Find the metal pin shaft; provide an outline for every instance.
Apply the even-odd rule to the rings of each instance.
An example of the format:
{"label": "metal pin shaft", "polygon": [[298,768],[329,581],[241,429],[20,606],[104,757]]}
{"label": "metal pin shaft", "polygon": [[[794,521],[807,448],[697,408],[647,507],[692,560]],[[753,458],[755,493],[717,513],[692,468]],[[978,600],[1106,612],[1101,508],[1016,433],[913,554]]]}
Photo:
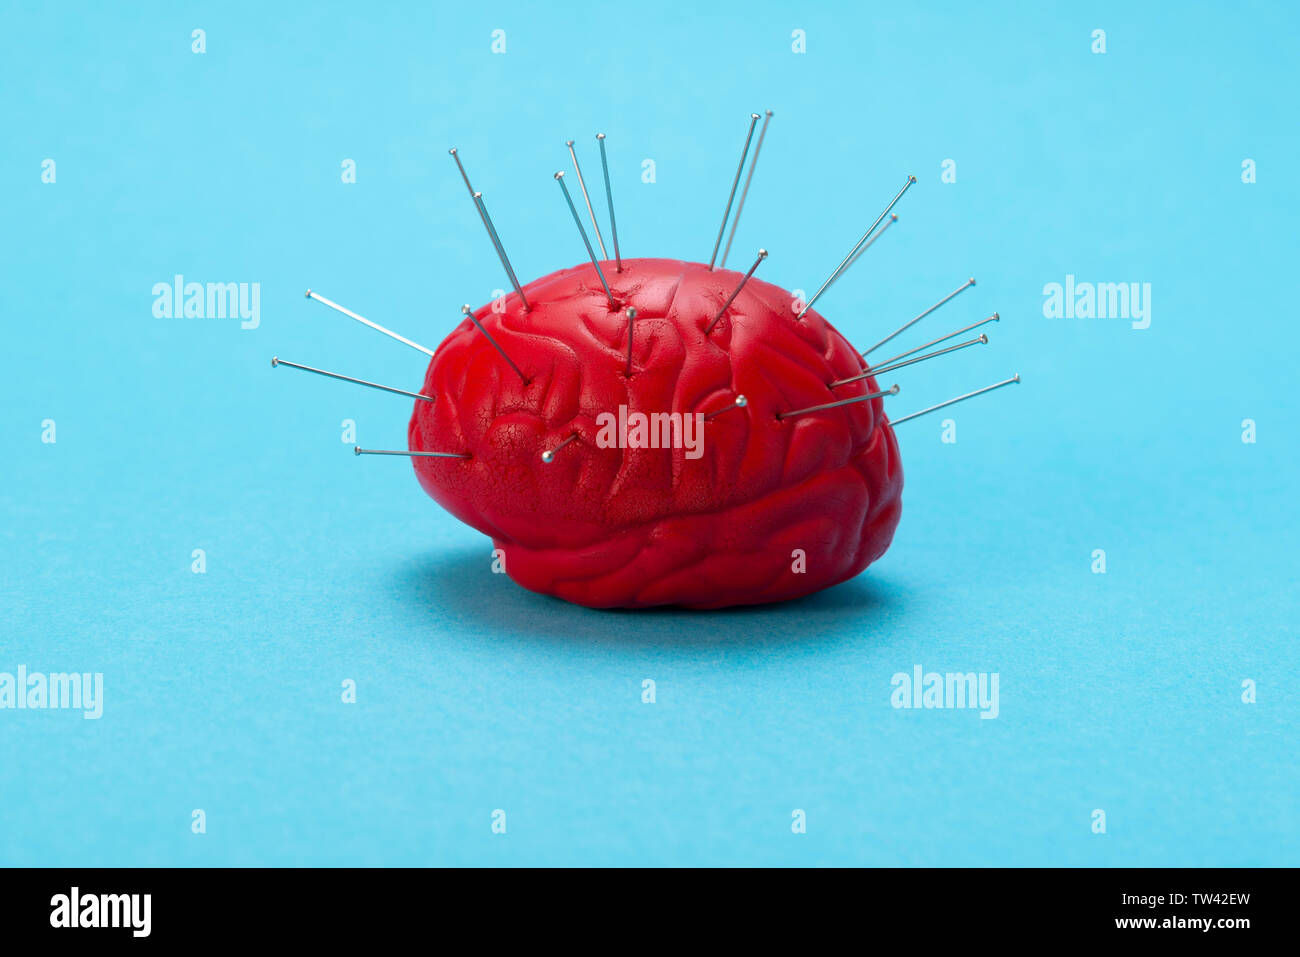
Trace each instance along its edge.
{"label": "metal pin shaft", "polygon": [[883,361],[879,365],[884,366],[917,353],[966,332],[991,322],[1000,321],[1000,316],[997,312],[990,316],[933,340],[929,342]]}
{"label": "metal pin shaft", "polygon": [[632,373],[633,351],[633,341],[636,312],[635,307],[630,307],[626,309],[626,313],[628,320],[628,335],[627,352],[626,375],[631,378]]}
{"label": "metal pin shaft", "polygon": [[708,335],[727,309],[739,294],[758,266],[769,255],[765,249],[760,249],[754,262],[738,284],[707,325],[703,334]]}
{"label": "metal pin shaft", "polygon": [[601,257],[604,261],[609,259],[589,196],[576,154],[573,140],[568,140],[566,143],[575,167],[575,171],[593,226],[601,252]]}
{"label": "metal pin shaft", "polygon": [[489,342],[516,373],[525,385],[529,383],[528,379],[476,317],[469,305],[465,303],[460,311],[469,318]]}
{"label": "metal pin shaft", "polygon": [[908,180],[889,204],[866,231],[858,242],[840,264],[816,292],[796,318],[801,319],[821,295],[838,277],[854,259],[855,255],[863,246],[879,224],[891,212],[893,207],[910,187],[917,181],[915,176],[909,176]]}
{"label": "metal pin shaft", "polygon": [[831,382],[828,387],[836,387],[888,372],[978,344],[987,344],[988,340],[986,335],[982,334],[976,338],[930,353],[869,369],[861,374]]}
{"label": "metal pin shaft", "polygon": [[525,297],[498,235],[479,193],[475,193],[460,159],[456,148],[450,148],[449,153],[454,160],[486,230],[510,282],[520,297],[526,311],[531,308]]}
{"label": "metal pin shaft", "polygon": [[564,195],[592,263],[603,286],[611,309],[617,308],[616,304],[588,238],[570,194],[563,179],[564,175],[562,170],[555,174],[555,179],[559,185]]}
{"label": "metal pin shaft", "polygon": [[618,272],[622,272],[621,254],[619,248],[611,184],[607,160],[605,142],[605,133],[599,133],[596,137],[599,143],[610,218],[610,224]]}
{"label": "metal pin shaft", "polygon": [[578,433],[575,432],[566,439],[551,449],[544,450],[541,456],[544,463],[552,463],[555,453],[571,442],[578,438]]}
{"label": "metal pin shaft", "polygon": [[899,385],[894,385],[890,389],[875,393],[850,398],[807,408],[782,413],[778,412],[776,417],[782,420],[799,415],[836,408],[850,404],[891,395],[896,395],[900,390]]}
{"label": "metal pin shaft", "polygon": [[273,356],[271,363],[273,368],[283,365],[323,376],[421,400],[431,403],[435,401],[433,397],[420,393],[411,392],[339,374],[278,358]]}
{"label": "metal pin shaft", "polygon": [[751,122],[744,145],[742,153],[728,198],[723,220],[720,226],[711,257],[709,267],[711,271],[717,258],[718,252],[735,197],[741,174],[743,170],[756,123],[760,117],[758,113],[751,113]]}
{"label": "metal pin shaft", "polygon": [[743,408],[747,406],[747,398],[742,394],[738,394],[733,402],[722,408],[710,413],[704,414],[704,421],[709,421],[718,416],[734,408]]}
{"label": "metal pin shaft", "polygon": [[723,253],[719,268],[725,268],[728,256],[745,203],[764,140],[767,129],[774,112],[768,108],[765,112],[764,122],[760,130],[758,141],[755,145],[755,154],[751,161],[742,192]]}
{"label": "metal pin shaft", "polygon": [[853,267],[856,263],[885,231],[898,221],[898,216],[891,213],[890,217],[884,223],[871,237],[869,241],[856,253],[841,272],[841,275],[849,269]]}
{"label": "metal pin shaft", "polygon": [[968,281],[886,337],[861,354],[865,356],[886,343],[890,341],[945,304],[967,289],[975,285],[976,281],[973,276]]}
{"label": "metal pin shaft", "polygon": [[384,450],[364,449],[360,447],[354,447],[354,454],[359,455],[367,454],[372,455],[387,455],[417,457],[454,458],[467,459],[471,458],[470,454],[434,452],[424,452],[397,450]]}
{"label": "metal pin shaft", "polygon": [[373,329],[431,357],[435,355],[433,351],[382,326],[308,289],[305,294],[307,298],[317,301]]}
{"label": "metal pin shaft", "polygon": [[891,425],[896,426],[901,423],[996,389],[1014,383],[1018,384],[1021,380],[1017,374],[1010,378],[921,410],[891,421]]}

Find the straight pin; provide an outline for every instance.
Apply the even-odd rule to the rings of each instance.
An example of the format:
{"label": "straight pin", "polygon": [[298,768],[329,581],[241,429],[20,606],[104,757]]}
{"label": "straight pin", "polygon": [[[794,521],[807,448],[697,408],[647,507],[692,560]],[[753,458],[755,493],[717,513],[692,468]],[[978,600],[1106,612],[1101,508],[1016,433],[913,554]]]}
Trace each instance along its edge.
{"label": "straight pin", "polygon": [[765,249],[760,249],[754,262],[727,299],[718,310],[704,330],[704,334],[708,335],[711,330],[720,319],[726,310],[737,297],[758,266],[769,255]]}
{"label": "straight pin", "polygon": [[891,421],[891,425],[895,426],[901,423],[996,389],[1013,383],[1018,384],[1021,377],[1017,374],[1010,378],[991,385],[907,415]]}
{"label": "straight pin", "polygon": [[891,213],[889,218],[876,232],[871,238],[853,257],[841,273],[841,275],[855,264],[884,232],[891,226],[898,221],[898,216]]}
{"label": "straight pin", "polygon": [[990,316],[933,340],[929,342],[883,361],[880,365],[883,366],[907,357],[952,338],[991,322],[1000,321],[1000,315],[996,312]]}
{"label": "straight pin", "polygon": [[776,416],[778,420],[782,420],[799,415],[836,408],[850,404],[891,395],[896,395],[901,390],[896,383],[890,389],[879,392],[851,398],[784,413],[778,412]]}
{"label": "straight pin", "polygon": [[626,313],[628,320],[628,337],[627,354],[626,375],[630,378],[632,374],[633,348],[633,339],[636,310],[633,306],[626,309]]}
{"label": "straight pin", "polygon": [[743,408],[747,406],[747,398],[742,394],[736,396],[735,400],[726,406],[713,412],[704,415],[704,421],[709,421],[725,412],[735,408]]}
{"label": "straight pin", "polygon": [[888,372],[978,344],[987,344],[988,340],[986,335],[982,334],[976,338],[930,353],[869,369],[863,373],[847,378],[834,381],[829,384],[831,388],[865,379],[869,377]]}
{"label": "straight pin", "polygon": [[509,280],[519,296],[526,311],[531,309],[521,289],[515,274],[480,195],[474,191],[459,157],[457,148],[450,148],[449,153],[455,162],[470,195],[474,202],[483,224],[496,251]]}
{"label": "straight pin", "polygon": [[543,462],[548,464],[553,461],[555,453],[571,442],[578,438],[578,433],[575,432],[562,442],[557,445],[552,449],[544,450],[541,456]]}
{"label": "straight pin", "polygon": [[826,289],[845,271],[876,228],[892,210],[894,206],[911,186],[917,181],[915,176],[909,175],[907,181],[889,204],[876,219],[849,253],[808,302],[796,318],[801,319]]}
{"label": "straight pin", "polygon": [[749,169],[737,208],[723,253],[719,268],[725,268],[728,256],[744,206],[764,140],[767,129],[774,112],[768,108],[765,112],[763,125],[760,130],[759,138],[755,146],[755,153]]}
{"label": "straight pin", "polygon": [[574,148],[574,140],[569,140],[565,142],[570,153],[583,197],[591,218],[596,237],[601,250],[601,256],[602,260],[608,260],[608,257],[590,199]]}
{"label": "straight pin", "polygon": [[612,237],[615,253],[618,272],[622,272],[621,256],[618,242],[610,176],[607,162],[605,142],[606,137],[604,133],[599,133],[596,137],[599,143],[608,204]]}
{"label": "straight pin", "polygon": [[273,356],[271,363],[273,368],[283,365],[331,378],[356,384],[433,403],[435,401],[433,397],[420,393],[415,393],[343,375],[285,360]]}
{"label": "straight pin", "polygon": [[559,184],[581,236],[590,258],[605,291],[611,310],[616,309],[616,304],[588,238],[570,194],[563,179],[564,175],[562,170],[555,174],[555,179]]}
{"label": "straight pin", "polygon": [[970,287],[975,286],[976,280],[972,276],[968,281],[892,333],[861,354],[865,356],[899,335]]}
{"label": "straight pin", "polygon": [[354,448],[354,455],[361,455],[365,454],[374,455],[386,455],[416,457],[454,458],[467,459],[471,458],[470,454],[435,452],[424,452],[397,450],[384,450],[364,449],[358,446]]}
{"label": "straight pin", "polygon": [[524,294],[488,211],[481,192],[475,192],[472,197],[488,229],[490,238],[506,271],[508,278],[520,299],[526,311],[530,311],[531,307]]}
{"label": "straight pin", "polygon": [[744,145],[741,158],[735,175],[722,221],[709,264],[709,270],[712,271],[714,265],[735,197],[741,174],[743,170],[756,123],[760,117],[758,113],[751,113],[751,122]]}
{"label": "straight pin", "polygon": [[890,217],[870,238],[839,273],[831,279],[826,289],[831,288],[836,280],[857,262],[886,230],[898,220],[897,215],[891,213]]}
{"label": "straight pin", "polygon": [[528,385],[530,381],[509,357],[504,350],[484,327],[473,313],[470,305],[464,304],[461,310],[464,315],[469,318],[490,343],[521,379],[524,384]]}
{"label": "straight pin", "polygon": [[307,298],[317,301],[373,329],[431,357],[435,355],[433,351],[358,314],[308,289],[305,294]]}

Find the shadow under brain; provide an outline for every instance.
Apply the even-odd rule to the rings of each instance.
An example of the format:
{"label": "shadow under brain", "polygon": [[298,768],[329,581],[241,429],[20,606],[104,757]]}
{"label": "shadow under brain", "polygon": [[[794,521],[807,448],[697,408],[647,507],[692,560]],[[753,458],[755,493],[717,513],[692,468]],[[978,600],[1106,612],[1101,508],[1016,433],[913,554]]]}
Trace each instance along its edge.
{"label": "shadow under brain", "polygon": [[594,610],[528,591],[501,574],[491,574],[491,548],[458,547],[409,558],[394,573],[405,610],[415,623],[450,622],[499,638],[657,647],[708,647],[743,645],[757,649],[785,645],[814,647],[853,641],[880,641],[891,633],[889,622],[901,601],[894,588],[865,575],[800,599],[777,604],[735,606],[713,612],[664,607],[640,610]]}

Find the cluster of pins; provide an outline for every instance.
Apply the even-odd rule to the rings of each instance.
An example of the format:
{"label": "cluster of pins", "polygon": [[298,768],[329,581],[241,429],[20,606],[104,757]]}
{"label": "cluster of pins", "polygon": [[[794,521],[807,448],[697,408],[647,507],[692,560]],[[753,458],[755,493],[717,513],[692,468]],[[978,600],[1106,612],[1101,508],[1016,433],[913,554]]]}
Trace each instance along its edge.
{"label": "cluster of pins", "polygon": [[[773,113],[752,114],[708,266],[709,270],[725,267]],[[873,365],[867,365],[862,373],[827,383],[833,389],[988,342],[986,333],[931,351],[925,351],[1001,318],[996,313]],[[610,261],[603,234],[571,139],[566,144],[601,256],[598,260],[562,170],[554,175],[613,312],[620,308],[600,263]],[[917,180],[909,175],[897,193],[794,318],[800,321],[824,293],[899,219],[893,209]],[[473,187],[456,148],[449,151],[507,278],[526,312],[532,310],[481,194]],[[308,289],[305,296],[431,358],[435,352]],[[272,367],[283,366],[431,403],[435,398],[274,357]],[[604,132],[596,135],[600,153],[616,272],[623,272]],[[897,383],[886,390],[776,413],[778,421],[899,394]],[[864,359],[976,284],[972,278],[860,354]],[[896,425],[1020,381],[1019,374],[890,421]],[[704,334],[709,335],[769,253],[760,248],[752,265],[705,325]],[[460,309],[526,386],[530,380],[466,305]],[[468,453],[367,449],[356,446],[354,454],[470,459]],[[632,378],[636,309],[628,306],[623,310],[628,324],[625,376]],[[576,431],[541,453],[542,462],[550,464],[561,450],[580,437]],[[746,408],[747,397],[738,394],[733,401],[704,415],[708,422],[730,410]],[[735,199],[748,158],[750,164],[738,204]],[[755,145],[754,134],[759,120],[764,119]]]}

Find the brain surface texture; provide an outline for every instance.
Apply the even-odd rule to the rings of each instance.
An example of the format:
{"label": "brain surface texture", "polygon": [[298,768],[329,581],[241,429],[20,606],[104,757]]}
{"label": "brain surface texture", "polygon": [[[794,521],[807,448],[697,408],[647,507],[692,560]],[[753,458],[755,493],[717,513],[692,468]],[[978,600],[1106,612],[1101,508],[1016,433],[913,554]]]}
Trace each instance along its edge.
{"label": "brain surface texture", "polygon": [[[423,391],[436,401],[417,401],[408,436],[410,450],[461,453],[469,458],[412,458],[424,490],[455,516],[492,538],[503,554],[506,573],[524,587],[586,606],[713,608],[793,599],[847,580],[885,552],[899,520],[902,477],[896,441],[878,398],[783,419],[780,414],[881,390],[871,378],[830,389],[829,382],[861,373],[864,364],[852,346],[814,310],[797,320],[791,293],[752,277],[707,335],[704,330],[743,277],[739,273],[674,260],[644,259],[602,264],[615,301],[613,309],[591,264],[554,273],[523,287],[530,310],[513,294],[473,314],[523,375],[518,375],[468,317],[451,333],[429,363]],[[631,374],[627,375],[629,307],[634,309]]]}

